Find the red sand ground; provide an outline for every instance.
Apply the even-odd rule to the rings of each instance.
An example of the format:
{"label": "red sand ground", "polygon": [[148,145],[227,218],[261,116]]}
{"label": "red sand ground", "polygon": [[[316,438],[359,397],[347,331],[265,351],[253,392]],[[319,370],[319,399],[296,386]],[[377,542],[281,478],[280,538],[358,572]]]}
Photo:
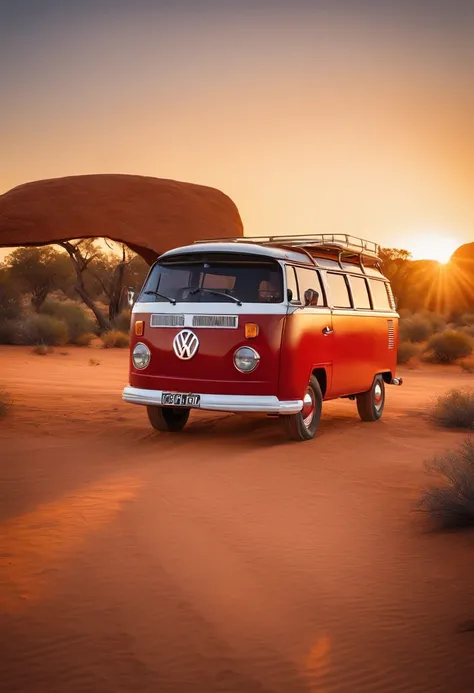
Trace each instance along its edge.
{"label": "red sand ground", "polygon": [[304,444],[286,442],[277,420],[271,418],[197,414],[182,435],[152,433],[142,408],[124,404],[119,395],[128,375],[126,352],[67,348],[68,354],[34,355],[27,349],[1,347],[0,380],[15,398],[11,415],[0,423],[0,690],[30,693],[122,692],[185,693],[426,693],[474,690],[474,633],[457,633],[458,624],[474,616],[472,534],[429,535],[412,508],[426,479],[423,460],[460,442],[462,433],[435,430],[424,417],[430,396],[473,380],[455,369],[426,368],[405,373],[406,385],[389,389],[385,418],[376,424],[360,423],[353,402],[327,403],[318,439]]}

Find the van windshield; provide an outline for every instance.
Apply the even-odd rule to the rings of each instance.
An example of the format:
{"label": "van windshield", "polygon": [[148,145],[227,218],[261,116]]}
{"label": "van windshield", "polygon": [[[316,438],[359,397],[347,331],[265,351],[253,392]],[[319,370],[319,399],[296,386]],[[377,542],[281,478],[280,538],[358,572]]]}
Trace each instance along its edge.
{"label": "van windshield", "polygon": [[247,258],[218,258],[200,256],[196,258],[189,255],[185,258],[159,262],[152,267],[137,302],[164,302],[207,303],[213,302],[231,303],[281,303],[283,299],[283,279],[281,266],[276,261]]}

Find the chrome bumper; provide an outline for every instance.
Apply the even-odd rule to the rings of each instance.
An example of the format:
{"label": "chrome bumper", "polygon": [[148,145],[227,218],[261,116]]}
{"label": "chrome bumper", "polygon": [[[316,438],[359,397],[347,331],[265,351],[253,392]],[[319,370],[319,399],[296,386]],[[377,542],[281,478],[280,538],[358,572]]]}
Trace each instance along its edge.
{"label": "chrome bumper", "polygon": [[[200,394],[200,404],[199,409],[206,410],[228,412],[270,413],[286,415],[297,413],[302,410],[303,400],[281,401],[275,396],[222,395],[193,393]],[[155,406],[161,406],[162,391],[136,388],[128,386],[123,389],[122,397],[125,402],[142,405]]]}

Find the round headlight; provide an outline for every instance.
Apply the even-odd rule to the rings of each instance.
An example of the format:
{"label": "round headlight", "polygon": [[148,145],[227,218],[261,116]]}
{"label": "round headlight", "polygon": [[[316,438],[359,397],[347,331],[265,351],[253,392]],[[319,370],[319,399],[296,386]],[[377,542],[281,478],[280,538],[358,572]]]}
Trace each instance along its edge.
{"label": "round headlight", "polygon": [[240,371],[245,373],[249,373],[253,371],[257,367],[260,360],[260,356],[256,350],[252,348],[248,347],[240,347],[234,354],[234,363],[236,368]]}
{"label": "round headlight", "polygon": [[149,349],[145,344],[141,343],[137,343],[133,350],[132,357],[133,363],[136,369],[142,369],[146,368],[149,364],[151,356],[151,353]]}

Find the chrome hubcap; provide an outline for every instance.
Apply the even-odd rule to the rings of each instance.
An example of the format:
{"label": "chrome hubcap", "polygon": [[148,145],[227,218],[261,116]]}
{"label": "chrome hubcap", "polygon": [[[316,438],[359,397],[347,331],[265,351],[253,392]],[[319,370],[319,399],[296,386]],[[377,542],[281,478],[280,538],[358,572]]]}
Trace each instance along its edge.
{"label": "chrome hubcap", "polygon": [[307,388],[303,401],[303,405],[302,414],[303,422],[306,428],[309,428],[314,418],[315,408],[315,399],[313,391],[311,388]]}
{"label": "chrome hubcap", "polygon": [[377,382],[374,389],[374,404],[376,409],[379,411],[383,404],[383,390],[381,384]]}

